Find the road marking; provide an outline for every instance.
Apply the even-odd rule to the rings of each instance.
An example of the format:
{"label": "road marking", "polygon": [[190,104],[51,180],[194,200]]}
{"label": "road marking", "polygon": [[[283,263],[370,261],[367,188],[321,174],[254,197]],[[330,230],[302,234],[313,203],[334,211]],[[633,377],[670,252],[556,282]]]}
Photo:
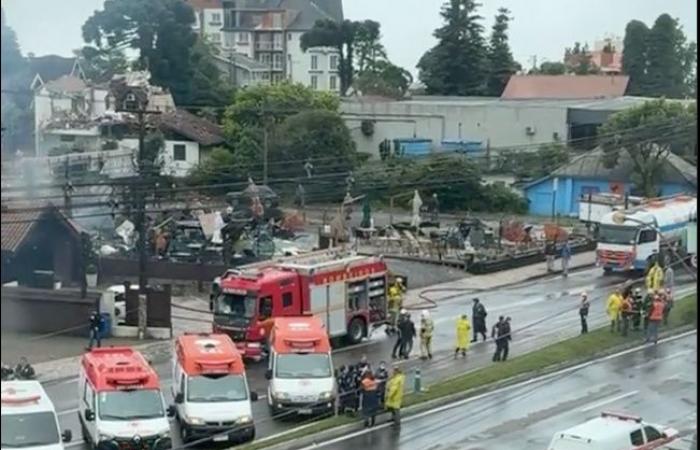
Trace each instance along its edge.
{"label": "road marking", "polygon": [[[445,405],[407,417],[402,422],[410,422],[448,410],[456,408],[468,403],[474,402],[495,394],[517,389],[568,373],[574,372],[587,367],[646,349],[648,345],[644,344],[613,354],[554,372],[540,377],[534,378],[518,383]],[[324,447],[392,426],[391,422],[376,426],[372,429],[364,429],[322,442],[317,442],[301,449],[303,450],[311,450]],[[676,341],[697,334],[697,330],[692,330],[687,332],[659,340],[659,344]],[[264,442],[298,430],[299,429],[293,428],[283,433],[278,434],[267,437],[258,442]]]}
{"label": "road marking", "polygon": [[59,416],[66,415],[73,413],[75,413],[79,411],[79,408],[74,408],[70,409],[57,412],[58,417]]}
{"label": "road marking", "polygon": [[585,407],[580,410],[582,412],[588,412],[610,403],[629,397],[633,396],[639,393],[639,390],[632,391],[602,400],[589,405]]}
{"label": "road marking", "polygon": [[654,363],[671,359],[677,358],[677,357],[692,353],[695,351],[693,350],[686,350],[674,353],[661,358],[655,358],[645,361],[640,364],[632,366],[631,368],[640,368],[650,364],[650,363]]}

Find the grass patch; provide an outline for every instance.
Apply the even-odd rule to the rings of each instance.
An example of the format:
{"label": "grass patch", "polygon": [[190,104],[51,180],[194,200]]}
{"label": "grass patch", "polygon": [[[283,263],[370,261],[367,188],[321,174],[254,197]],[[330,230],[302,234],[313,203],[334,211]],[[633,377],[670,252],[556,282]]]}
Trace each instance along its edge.
{"label": "grass patch", "polygon": [[[600,352],[633,342],[639,342],[643,335],[643,331],[631,332],[626,338],[617,333],[610,333],[608,326],[596,329],[585,335],[574,337],[525,354],[514,357],[506,362],[490,365],[459,376],[430,385],[428,391],[420,394],[411,393],[404,396],[404,407],[479,388],[520,375],[528,373],[535,373],[569,361],[593,357]],[[321,420],[306,428],[266,442],[254,443],[240,448],[247,450],[261,449],[340,426],[359,422],[356,418],[338,416]],[[697,293],[678,300],[669,317],[669,324],[660,328],[660,332],[691,325],[697,325]],[[407,385],[411,383],[410,374],[407,378]]]}

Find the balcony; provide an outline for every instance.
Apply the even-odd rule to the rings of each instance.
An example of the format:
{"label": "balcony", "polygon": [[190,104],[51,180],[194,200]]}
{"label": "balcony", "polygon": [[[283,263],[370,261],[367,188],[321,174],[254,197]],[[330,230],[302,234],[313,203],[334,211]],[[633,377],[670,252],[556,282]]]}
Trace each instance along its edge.
{"label": "balcony", "polygon": [[282,42],[259,41],[255,41],[255,50],[260,51],[282,51],[284,50]]}

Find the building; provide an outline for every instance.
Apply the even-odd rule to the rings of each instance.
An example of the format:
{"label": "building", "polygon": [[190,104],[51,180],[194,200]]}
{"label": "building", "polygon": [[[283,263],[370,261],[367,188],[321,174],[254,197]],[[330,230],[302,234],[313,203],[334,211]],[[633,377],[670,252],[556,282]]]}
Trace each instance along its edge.
{"label": "building", "polygon": [[587,99],[618,98],[624,96],[629,82],[629,77],[620,75],[514,75],[509,80],[502,94],[500,99],[511,100],[556,99],[560,100],[567,99]]}
{"label": "building", "polygon": [[[560,215],[565,216],[577,216],[579,212],[579,200],[582,196],[599,193],[634,194],[631,177],[634,172],[633,161],[622,151],[618,164],[612,169],[606,168],[603,163],[603,150],[599,148],[590,152],[580,155],[548,176],[533,182],[523,187],[524,194],[528,201],[530,214],[544,216]],[[697,168],[674,154],[669,154],[661,171],[659,183],[661,197],[681,193],[695,193],[697,189]]]}
{"label": "building", "polygon": [[52,205],[39,208],[35,204],[33,210],[23,206],[23,212],[2,211],[1,238],[2,262],[2,284],[16,280],[20,285],[34,285],[37,280],[37,270],[45,276],[50,276],[51,272],[55,281],[60,281],[64,286],[79,284],[83,277],[81,228]]}
{"label": "building", "polygon": [[[224,75],[233,79],[238,86],[244,86],[288,80],[321,90],[338,91],[340,87],[338,72],[339,54],[335,48],[313,48],[305,52],[301,50],[301,36],[319,20],[333,20],[339,22],[343,20],[342,0],[188,0],[197,17],[196,30],[221,50],[218,65]],[[223,25],[219,20],[223,16]]]}
{"label": "building", "polygon": [[[581,142],[595,135],[597,129],[611,114],[643,103],[647,98],[623,97],[604,99],[514,99],[416,96],[409,100],[395,100],[361,97],[344,99],[341,105],[341,112],[360,151],[378,157],[380,144],[384,141],[411,138],[428,139],[433,152],[448,151],[457,140],[469,145],[467,153],[484,154],[494,156],[503,150],[537,150],[540,145],[556,142]],[[363,122],[372,122],[372,127],[362,127]]]}
{"label": "building", "polygon": [[36,158],[25,158],[24,163],[33,166],[36,177],[62,175],[67,169],[71,173],[94,172],[112,178],[132,177],[136,170],[134,160],[138,151],[137,124],[135,115],[127,112],[118,112],[114,92],[119,86],[136,86],[143,89],[148,98],[148,110],[162,113],[150,119],[164,132],[165,139],[162,161],[162,174],[182,177],[200,162],[200,152],[224,142],[220,126],[176,108],[169,92],[148,83],[150,76],[147,72],[131,72],[126,74],[115,76],[109,85],[91,84],[80,78],[68,75],[38,86],[35,92],[35,146]]}
{"label": "building", "polygon": [[86,80],[84,72],[79,59],[74,57],[68,58],[55,55],[48,55],[37,57],[30,54],[27,59],[28,70],[32,77],[30,89],[34,90],[39,89],[42,85],[62,77],[74,77]]}

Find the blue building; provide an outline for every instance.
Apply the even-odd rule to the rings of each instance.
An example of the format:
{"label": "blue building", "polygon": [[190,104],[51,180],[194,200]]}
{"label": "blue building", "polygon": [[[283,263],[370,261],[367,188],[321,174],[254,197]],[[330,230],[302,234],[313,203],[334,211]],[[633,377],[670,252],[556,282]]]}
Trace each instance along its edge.
{"label": "blue building", "polygon": [[[570,162],[554,171],[550,175],[530,183],[523,188],[524,194],[529,204],[529,213],[533,215],[546,216],[558,215],[563,216],[579,216],[579,200],[582,195],[602,193],[633,194],[633,183],[630,176],[634,172],[633,163],[626,152],[622,152],[617,165],[613,169],[606,168],[603,162],[603,151],[599,148],[592,151],[575,157]],[[658,186],[661,190],[660,195],[665,196],[680,193],[697,193],[697,168],[674,154],[669,154],[660,171]]]}

